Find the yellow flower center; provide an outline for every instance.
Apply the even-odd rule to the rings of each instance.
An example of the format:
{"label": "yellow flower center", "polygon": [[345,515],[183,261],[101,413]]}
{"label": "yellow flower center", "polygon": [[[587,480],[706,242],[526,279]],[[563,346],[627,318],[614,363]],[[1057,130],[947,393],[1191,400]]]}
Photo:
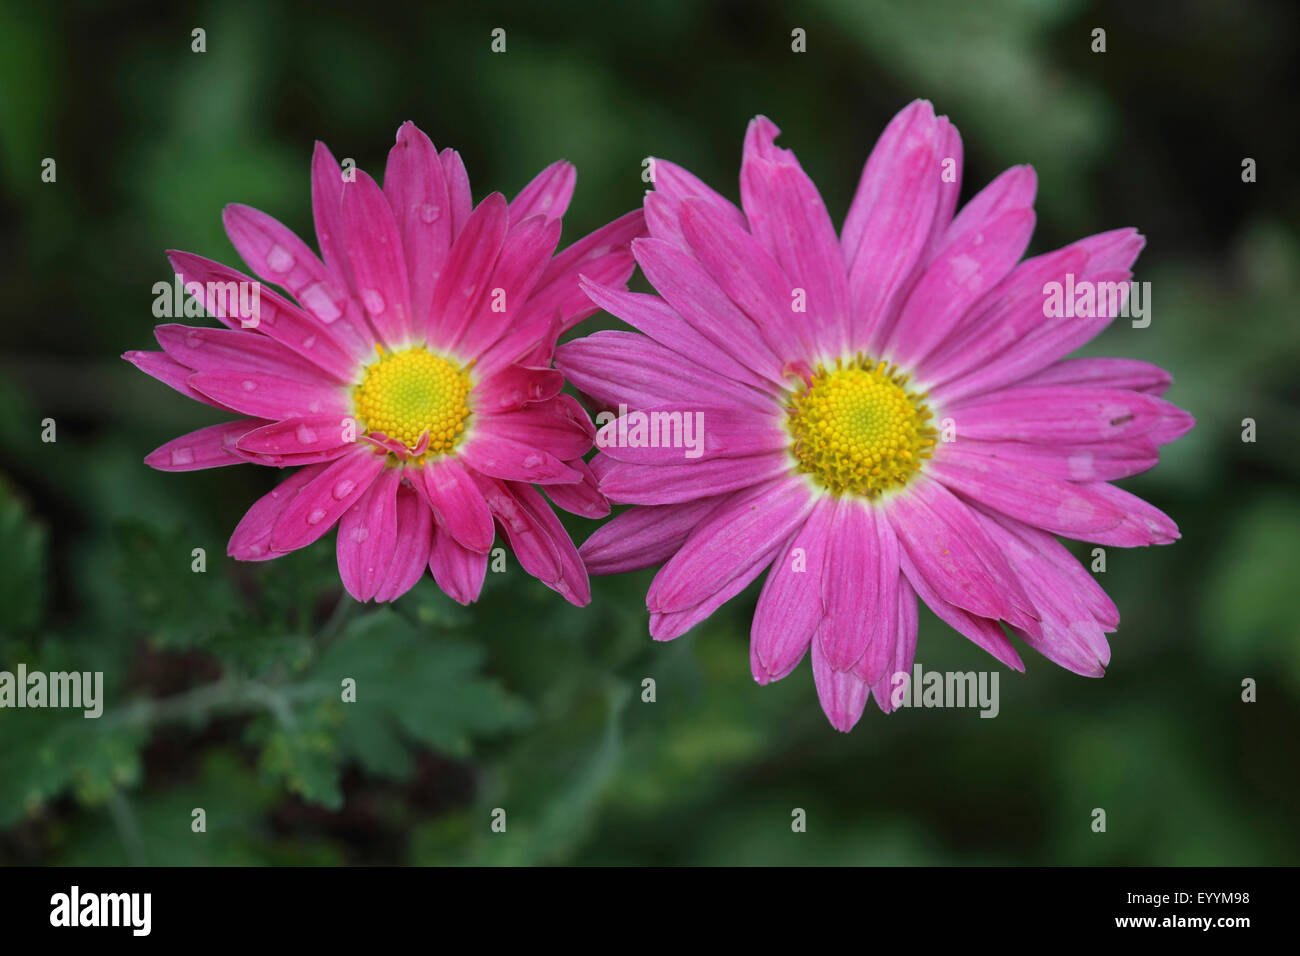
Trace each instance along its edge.
{"label": "yellow flower center", "polygon": [[937,435],[925,397],[906,388],[909,377],[890,364],[859,355],[846,364],[839,359],[830,371],[819,363],[810,384],[788,401],[786,426],[792,438],[791,451],[801,471],[812,475],[820,484],[836,495],[850,494],[870,498],[904,486],[917,474],[923,460],[931,456]]}
{"label": "yellow flower center", "polygon": [[463,435],[470,413],[468,397],[471,389],[469,370],[420,346],[387,353],[377,346],[380,359],[367,367],[362,381],[353,389],[353,399],[360,426],[365,433],[377,432],[413,450],[417,449],[426,433],[428,437],[427,455],[435,456],[452,451]]}

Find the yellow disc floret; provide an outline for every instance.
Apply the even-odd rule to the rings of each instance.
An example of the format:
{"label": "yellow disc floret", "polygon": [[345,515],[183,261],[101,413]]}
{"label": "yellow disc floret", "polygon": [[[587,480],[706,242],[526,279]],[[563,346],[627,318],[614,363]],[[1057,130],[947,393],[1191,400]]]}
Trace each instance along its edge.
{"label": "yellow disc floret", "polygon": [[792,438],[791,451],[801,471],[809,474],[821,485],[836,495],[848,494],[871,498],[906,485],[933,451],[937,435],[925,397],[906,388],[910,377],[889,363],[859,356],[846,362],[839,360],[831,370],[819,363],[807,386],[788,400],[786,426]]}
{"label": "yellow disc floret", "polygon": [[414,451],[420,447],[424,434],[428,435],[427,454],[433,456],[450,452],[457,445],[470,417],[469,396],[471,385],[468,369],[417,345],[394,353],[378,348],[380,359],[366,368],[363,380],[352,390],[356,415],[365,433],[380,433]]}

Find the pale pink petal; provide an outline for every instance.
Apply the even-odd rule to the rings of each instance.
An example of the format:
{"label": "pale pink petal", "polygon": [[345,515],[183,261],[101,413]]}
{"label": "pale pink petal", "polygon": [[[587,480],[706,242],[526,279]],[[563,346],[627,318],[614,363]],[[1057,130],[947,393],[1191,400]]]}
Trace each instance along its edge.
{"label": "pale pink petal", "polygon": [[[917,596],[904,574],[900,573],[897,589],[897,614],[894,627],[895,641],[889,664],[882,676],[872,684],[872,694],[882,712],[888,714],[896,708],[895,695],[899,688],[906,686],[899,675],[910,677],[914,661],[918,635],[918,605]],[[861,669],[856,669],[857,676],[864,677]]]}
{"label": "pale pink petal", "polygon": [[601,490],[612,502],[643,505],[674,504],[698,497],[739,490],[786,475],[792,470],[784,453],[769,453],[742,458],[718,458],[678,464],[651,465],[611,462],[598,471]]}
{"label": "pale pink petal", "polygon": [[453,240],[457,239],[467,226],[473,207],[472,195],[467,171],[459,152],[449,148],[441,151],[440,156],[452,210]]}
{"label": "pale pink petal", "polygon": [[194,371],[238,371],[257,375],[263,373],[298,380],[315,386],[326,387],[348,382],[345,378],[329,375],[285,345],[252,331],[195,327],[166,323],[155,328],[155,337],[169,356]]}
{"label": "pale pink petal", "polygon": [[704,407],[682,404],[666,404],[632,412],[608,421],[596,431],[595,443],[608,457],[617,461],[647,464],[681,464],[700,459],[744,457],[785,450],[790,440],[777,415],[770,411],[764,416],[745,408],[718,406]]}
{"label": "pale pink petal", "polygon": [[122,357],[146,374],[167,385],[189,398],[225,411],[235,410],[214,400],[192,388],[187,381],[192,372],[190,368],[181,364],[163,352],[132,350],[123,353]]}
{"label": "pale pink petal", "polygon": [[494,434],[485,427],[478,427],[475,432],[458,450],[458,457],[469,467],[485,475],[512,481],[547,484],[581,481],[582,475],[559,458],[542,448]]}
{"label": "pale pink petal", "polygon": [[1023,380],[1020,384],[1026,386],[1059,386],[1074,385],[1113,389],[1129,389],[1158,396],[1162,395],[1172,382],[1172,376],[1166,370],[1145,361],[1125,358],[1076,358],[1062,360]]}

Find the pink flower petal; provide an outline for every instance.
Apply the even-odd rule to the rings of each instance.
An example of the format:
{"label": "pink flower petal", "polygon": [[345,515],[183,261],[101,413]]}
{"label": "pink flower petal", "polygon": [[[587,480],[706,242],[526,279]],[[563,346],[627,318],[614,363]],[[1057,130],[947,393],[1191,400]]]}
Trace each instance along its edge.
{"label": "pink flower petal", "polygon": [[336,545],[337,563],[344,587],[357,601],[364,602],[374,597],[392,559],[398,536],[396,493],[401,480],[401,469],[387,468],[382,470],[361,496],[340,517]]}
{"label": "pink flower petal", "polygon": [[242,561],[261,561],[279,557],[283,552],[271,548],[271,538],[276,523],[304,487],[315,479],[326,469],[324,464],[307,466],[296,471],[251,506],[234,530],[229,542],[227,552],[229,556]]}
{"label": "pink flower petal", "polygon": [[816,501],[803,524],[794,534],[786,546],[778,550],[759,596],[751,628],[750,660],[752,673],[757,683],[764,684],[786,677],[804,657],[825,612],[822,596],[822,576],[826,566],[827,544],[831,534],[836,508],[835,498],[823,497]]}
{"label": "pink flower petal", "polygon": [[676,552],[691,532],[729,496],[715,495],[673,505],[636,507],[625,511],[600,526],[578,550],[591,575],[608,575],[637,570],[659,564]]}
{"label": "pink flower petal", "polygon": [[144,460],[149,466],[162,471],[188,471],[245,463],[251,459],[236,447],[237,440],[244,434],[266,424],[264,419],[243,419],[202,428],[167,442],[146,456]]}
{"label": "pink flower petal", "polygon": [[413,327],[405,254],[392,210],[380,187],[365,172],[357,171],[355,181],[345,184],[342,198],[341,221],[345,237],[344,248],[361,303],[383,343],[391,349],[401,348],[411,342]]}
{"label": "pink flower petal", "polygon": [[376,601],[393,601],[407,592],[419,581],[430,561],[434,534],[433,515],[422,499],[405,482],[397,489],[397,513],[396,517],[397,539],[391,560],[374,596]]}
{"label": "pink flower petal", "polygon": [[899,568],[898,541],[888,521],[875,508],[852,499],[841,498],[829,525],[821,583],[822,600],[825,610],[817,635],[827,666],[836,671],[855,669],[868,684],[877,682],[884,675],[893,653],[896,637]]}
{"label": "pink flower petal", "polygon": [[478,599],[484,582],[488,563],[488,553],[474,551],[464,548],[445,529],[435,528],[429,560],[430,570],[439,587],[454,600],[463,605],[468,605]]}
{"label": "pink flower petal", "polygon": [[271,534],[270,545],[273,550],[284,552],[292,551],[312,543],[330,530],[346,510],[362,496],[384,468],[385,456],[376,454],[365,447],[359,449],[327,465],[305,486],[277,519]]}
{"label": "pink flower petal", "polygon": [[447,457],[427,463],[421,471],[422,480],[416,489],[424,492],[440,526],[448,531],[463,547],[473,551],[486,552],[491,548],[496,533],[491,513],[481,491],[462,465],[453,458]]}
{"label": "pink flower petal", "polygon": [[510,203],[509,209],[511,222],[519,222],[533,216],[545,216],[547,220],[560,220],[565,213],[572,197],[576,181],[576,170],[572,164],[562,160],[551,164],[536,176]]}
{"label": "pink flower petal", "polygon": [[429,340],[435,347],[448,348],[458,340],[468,326],[482,298],[488,291],[488,283],[505,239],[508,225],[508,213],[505,198],[499,193],[493,193],[484,199],[468,218],[452,248],[445,267],[434,290],[429,320]]}
{"label": "pink flower petal", "polygon": [[452,211],[442,165],[433,142],[409,120],[401,126],[387,160],[383,184],[383,191],[392,209],[404,252],[406,269],[409,283],[413,333],[418,340],[426,334],[430,323],[434,288],[446,264],[452,242]]}

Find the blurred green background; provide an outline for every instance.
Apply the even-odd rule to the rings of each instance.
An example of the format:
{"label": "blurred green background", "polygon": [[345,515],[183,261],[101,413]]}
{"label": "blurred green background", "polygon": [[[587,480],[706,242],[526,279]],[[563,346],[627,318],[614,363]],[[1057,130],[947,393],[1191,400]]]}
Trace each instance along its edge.
{"label": "blurred green background", "polygon": [[[0,711],[0,863],[1295,864],[1298,860],[1300,644],[1292,600],[1300,557],[1297,349],[1296,5],[1279,3],[874,2],[479,3],[377,8],[354,2],[31,4],[0,2],[0,279],[5,320],[0,326],[0,668],[104,670],[109,702],[100,721],[56,711]],[[1124,484],[1176,517],[1184,539],[1173,547],[1111,552],[1103,582],[1123,612],[1109,675],[1099,682],[1071,675],[1025,649],[1026,676],[1003,671],[998,719],[963,710],[869,711],[851,736],[832,732],[819,710],[808,665],[773,687],[753,683],[746,650],[754,589],[672,645],[649,640],[642,598],[651,573],[595,581],[592,606],[576,611],[517,568],[490,577],[480,604],[462,610],[426,581],[390,609],[341,602],[332,538],[269,564],[236,565],[223,556],[233,524],[279,476],[251,466],[185,474],[153,473],[140,459],[167,438],[219,419],[120,361],[123,350],[153,347],[152,284],[171,275],[162,250],[179,247],[238,265],[219,221],[224,203],[252,203],[311,237],[308,167],[315,138],[378,176],[398,125],[408,118],[465,157],[476,194],[516,191],[543,165],[564,156],[580,170],[568,241],[640,203],[643,156],[677,160],[734,198],[745,122],[760,111],[777,121],[840,221],[871,143],[893,113],[919,95],[955,120],[966,145],[965,197],[1011,163],[1033,163],[1040,176],[1035,254],[1100,230],[1133,224],[1149,237],[1135,277],[1153,283],[1154,323],[1141,331],[1119,322],[1087,351],[1151,359],[1174,372],[1170,397],[1200,421],[1153,472]],[[923,610],[918,661],[936,670],[996,669],[998,665]],[[358,678],[359,703],[337,703],[337,674]],[[507,30],[507,53],[489,51],[494,27]],[[792,809],[808,811],[807,833],[791,833]],[[1241,182],[1244,157],[1258,161],[1258,183]],[[1240,701],[1244,678],[1258,681],[1258,703]],[[1090,52],[1094,27],[1107,30],[1107,53]],[[190,571],[194,547],[207,549],[207,573]],[[195,807],[207,810],[207,834],[190,832]],[[790,51],[793,28],[807,30],[807,53]],[[57,160],[57,182],[40,181],[43,158]],[[1258,422],[1257,442],[1242,443],[1242,418]],[[207,53],[190,52],[193,28],[205,29]],[[506,834],[489,829],[495,807],[507,810]],[[41,442],[42,419],[56,419],[57,442]],[[1095,807],[1107,810],[1107,833],[1091,832]],[[643,678],[657,681],[657,702],[641,701]],[[596,525],[570,521],[580,542]]]}

